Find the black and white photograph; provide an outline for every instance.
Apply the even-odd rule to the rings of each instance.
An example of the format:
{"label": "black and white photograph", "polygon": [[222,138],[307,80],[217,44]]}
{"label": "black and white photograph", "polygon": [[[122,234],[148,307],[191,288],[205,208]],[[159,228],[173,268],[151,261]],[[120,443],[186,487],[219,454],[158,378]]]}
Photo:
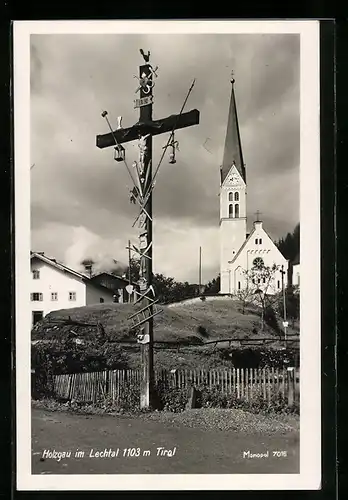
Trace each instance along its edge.
{"label": "black and white photograph", "polygon": [[17,488],[21,490],[272,489],[319,489],[321,480],[320,415],[320,278],[319,25],[317,21],[264,21],[14,21],[14,110],[16,266]]}

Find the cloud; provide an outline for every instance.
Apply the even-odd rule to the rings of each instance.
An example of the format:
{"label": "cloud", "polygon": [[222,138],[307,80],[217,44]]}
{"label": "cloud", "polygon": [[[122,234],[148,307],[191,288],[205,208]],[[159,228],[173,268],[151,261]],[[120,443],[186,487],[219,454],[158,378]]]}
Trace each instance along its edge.
{"label": "cloud", "polygon": [[[100,150],[96,146],[96,135],[108,132],[107,125],[99,113],[107,108],[112,124],[116,125],[117,116],[123,115],[123,127],[129,126],[137,121],[139,110],[133,108],[136,85],[137,65],[141,63],[139,48],[150,49],[153,64],[159,66],[154,95],[154,118],[164,117],[179,111],[194,77],[196,82],[185,110],[196,108],[200,110],[200,125],[176,132],[179,148],[176,165],[169,164],[167,154],[158,173],[153,202],[154,215],[157,226],[154,258],[159,272],[167,272],[180,279],[194,279],[194,261],[189,257],[197,252],[197,235],[203,235],[207,269],[212,273],[218,268],[219,253],[216,249],[219,223],[219,166],[222,160],[231,87],[230,74],[233,68],[236,80],[236,95],[248,184],[248,214],[260,209],[271,225],[274,237],[282,236],[298,222],[299,212],[298,188],[299,156],[299,39],[297,35],[188,35],[31,35],[31,161],[35,166],[31,173],[32,221],[32,244],[42,250],[49,248],[56,258],[74,260],[73,255],[93,250],[101,260],[108,259],[108,247],[116,260],[127,259],[125,247],[129,238],[136,242],[137,232],[132,226],[138,208],[129,203],[130,178],[123,164],[113,162],[113,149]],[[168,135],[154,138],[154,166],[156,167]],[[126,144],[126,156],[129,166],[139,156],[136,142]],[[53,228],[65,236],[60,238],[52,236]],[[48,243],[51,238],[55,241],[54,247]]]}

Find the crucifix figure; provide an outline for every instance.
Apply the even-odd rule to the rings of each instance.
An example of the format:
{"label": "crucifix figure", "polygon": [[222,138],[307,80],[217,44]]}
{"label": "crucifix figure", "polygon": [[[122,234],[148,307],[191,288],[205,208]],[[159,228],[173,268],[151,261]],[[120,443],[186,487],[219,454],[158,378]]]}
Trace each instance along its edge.
{"label": "crucifix figure", "polygon": [[145,161],[147,153],[148,148],[147,145],[147,140],[150,135],[151,134],[147,134],[143,136],[139,134],[139,141],[138,145],[140,152],[140,169],[141,174],[143,174],[145,166]]}
{"label": "crucifix figure", "polygon": [[[129,128],[121,128],[106,134],[96,136],[96,146],[101,149],[114,146],[116,141],[119,144],[139,140],[140,160],[142,172],[143,184],[140,196],[143,207],[141,211],[141,220],[142,242],[140,250],[141,271],[139,287],[144,291],[142,298],[144,305],[143,312],[145,316],[139,321],[138,326],[143,325],[146,342],[141,344],[141,349],[143,372],[143,377],[141,385],[141,391],[140,404],[142,408],[150,408],[153,404],[154,375],[153,362],[153,318],[156,312],[153,308],[154,300],[148,291],[152,289],[152,201],[152,190],[154,183],[152,172],[152,137],[158,135],[199,124],[199,111],[195,109],[188,112],[170,116],[156,120],[152,119],[153,101],[152,89],[154,85],[153,78],[157,76],[150,63],[149,64],[150,52],[146,54],[141,50],[145,63],[139,66],[139,88],[135,91],[140,93],[137,105],[140,109],[140,114],[138,122]],[[134,192],[131,201],[135,201]]]}

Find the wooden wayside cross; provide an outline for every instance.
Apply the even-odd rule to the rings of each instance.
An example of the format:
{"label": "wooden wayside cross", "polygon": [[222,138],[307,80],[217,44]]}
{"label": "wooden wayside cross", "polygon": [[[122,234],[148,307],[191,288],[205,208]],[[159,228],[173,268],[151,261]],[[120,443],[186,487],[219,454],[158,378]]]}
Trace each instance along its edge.
{"label": "wooden wayside cross", "polygon": [[121,128],[120,123],[116,130],[96,137],[96,144],[98,148],[118,147],[122,152],[121,144],[138,140],[139,150],[139,163],[134,162],[135,172],[138,182],[133,191],[131,201],[135,204],[135,199],[138,194],[141,210],[136,220],[140,219],[141,235],[141,243],[139,247],[140,259],[140,279],[138,283],[141,294],[141,299],[146,306],[138,312],[144,313],[141,318],[139,314],[138,326],[143,326],[146,343],[141,344],[142,352],[143,378],[141,390],[141,407],[151,407],[151,389],[154,380],[153,363],[153,318],[158,312],[152,308],[156,302],[152,293],[152,231],[153,218],[152,213],[152,193],[154,185],[154,180],[152,172],[152,137],[199,124],[199,112],[196,108],[186,113],[174,114],[162,119],[153,120],[152,116],[153,106],[153,88],[155,84],[154,80],[157,76],[158,67],[154,67],[149,63],[150,51],[146,54],[140,49],[145,63],[139,66],[139,77],[135,77],[138,81],[135,90],[136,97],[134,106],[140,108],[139,119],[133,126],[126,128]]}

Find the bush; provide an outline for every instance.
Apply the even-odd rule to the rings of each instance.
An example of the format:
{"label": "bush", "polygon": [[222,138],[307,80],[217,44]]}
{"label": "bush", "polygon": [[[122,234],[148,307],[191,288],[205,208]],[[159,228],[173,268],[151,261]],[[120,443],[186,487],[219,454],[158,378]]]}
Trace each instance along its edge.
{"label": "bush", "polygon": [[299,349],[291,348],[280,350],[258,347],[252,348],[219,348],[219,356],[224,360],[230,360],[234,368],[262,368],[267,367],[282,368],[285,366],[299,366]]}
{"label": "bush", "polygon": [[68,343],[57,343],[51,342],[44,344],[36,344],[32,346],[32,368],[37,368],[50,370],[54,375],[69,373],[91,372],[116,369],[124,369],[128,368],[127,358],[121,347],[116,344],[111,344],[105,343],[101,345],[79,345]]}
{"label": "bush", "polygon": [[140,403],[140,387],[139,383],[129,382],[128,380],[123,386],[119,398],[113,400],[111,396],[107,395],[99,398],[96,403],[96,406],[106,411],[111,411],[132,412],[139,411]]}
{"label": "bush", "polygon": [[264,320],[266,324],[276,332],[279,333],[281,332],[278,322],[276,314],[274,310],[271,306],[267,306],[265,309],[264,314]]}
{"label": "bush", "polygon": [[198,388],[197,401],[197,406],[201,408],[232,408],[232,400],[231,396],[225,395],[227,394],[222,393],[219,387],[209,388],[205,386],[201,386]]}
{"label": "bush", "polygon": [[171,387],[166,379],[159,379],[155,385],[156,400],[158,409],[177,413],[183,411],[185,408],[189,398],[189,388],[183,388]]}

